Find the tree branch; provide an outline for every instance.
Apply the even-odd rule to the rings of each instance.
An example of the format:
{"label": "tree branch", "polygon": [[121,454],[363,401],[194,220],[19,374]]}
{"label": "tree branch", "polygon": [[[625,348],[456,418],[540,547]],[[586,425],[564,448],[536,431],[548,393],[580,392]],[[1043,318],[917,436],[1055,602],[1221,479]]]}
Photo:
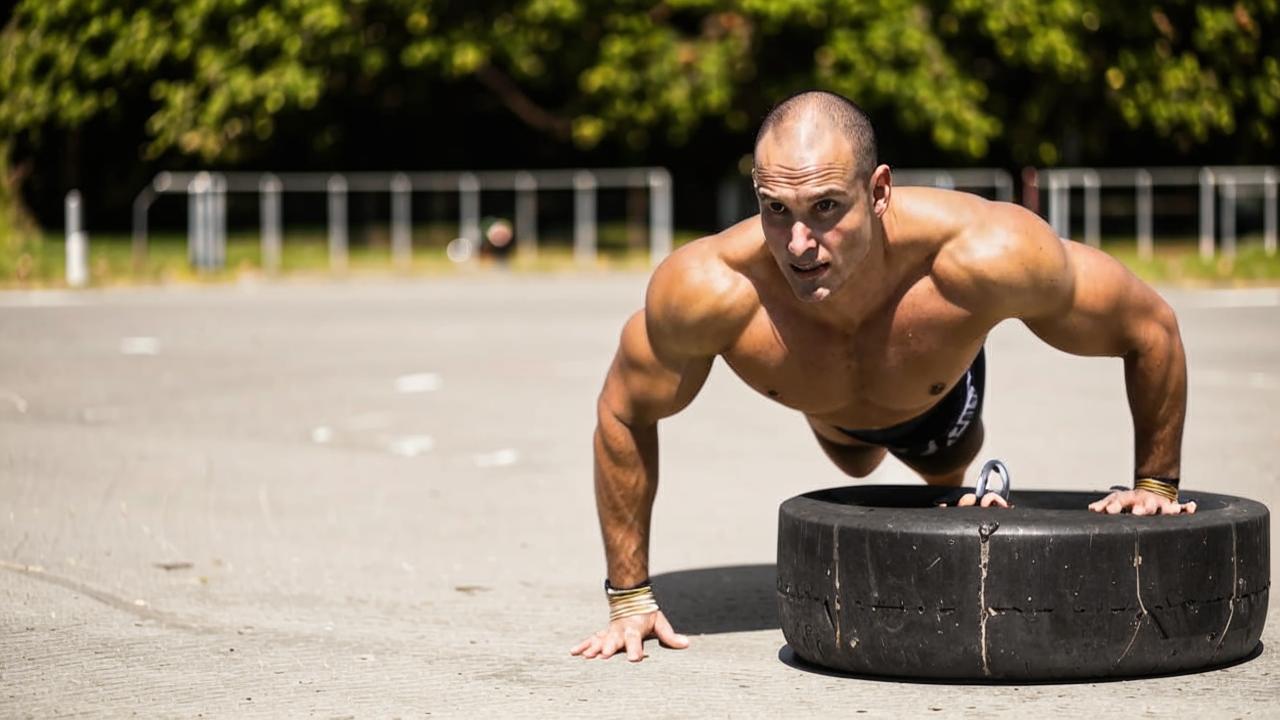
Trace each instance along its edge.
{"label": "tree branch", "polygon": [[540,106],[521,90],[514,80],[493,65],[485,65],[476,71],[476,76],[512,113],[529,126],[549,134],[559,141],[570,141],[572,127],[569,119],[553,113]]}

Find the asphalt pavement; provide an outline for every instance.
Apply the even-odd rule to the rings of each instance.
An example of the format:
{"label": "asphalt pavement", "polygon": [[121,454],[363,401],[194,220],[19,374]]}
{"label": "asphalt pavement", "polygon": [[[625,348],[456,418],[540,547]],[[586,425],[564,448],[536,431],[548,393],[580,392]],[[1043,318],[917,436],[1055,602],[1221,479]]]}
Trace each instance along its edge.
{"label": "asphalt pavement", "polygon": [[[645,279],[641,274],[487,275],[469,277],[0,293],[0,717],[264,717],[723,716],[1005,717],[1271,716],[1280,697],[1275,610],[1256,658],[1231,667],[1173,677],[1090,683],[1015,685],[934,684],[832,676],[795,663],[777,625],[773,585],[777,507],[791,495],[846,482],[822,455],[800,416],[748,390],[719,362],[698,400],[661,426],[662,480],[654,518],[652,568],[673,624],[694,637],[689,650],[649,649],[645,662],[587,661],[569,656],[569,647],[604,624],[603,561],[593,503],[590,448],[594,402],[623,322],[642,302]],[[1247,496],[1275,508],[1280,496],[1280,289],[1165,291],[1178,312],[1189,357],[1190,395],[1183,468],[1184,487]],[[1132,439],[1120,360],[1068,357],[1044,345],[1018,323],[1005,323],[989,338],[985,457],[1003,458],[1020,488],[1099,490],[1131,479]],[[890,460],[868,482],[918,482],[907,469]]]}

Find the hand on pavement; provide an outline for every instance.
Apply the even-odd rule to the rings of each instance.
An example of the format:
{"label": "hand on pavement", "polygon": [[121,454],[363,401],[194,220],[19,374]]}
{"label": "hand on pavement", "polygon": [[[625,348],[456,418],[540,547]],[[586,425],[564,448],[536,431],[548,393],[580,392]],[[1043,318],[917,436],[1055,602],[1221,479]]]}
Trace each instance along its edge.
{"label": "hand on pavement", "polygon": [[676,649],[686,648],[689,644],[688,638],[675,632],[661,611],[612,620],[607,628],[596,633],[572,649],[570,654],[588,659],[595,658],[608,659],[618,652],[624,650],[629,661],[637,662],[644,658],[643,641],[656,636],[663,646]]}

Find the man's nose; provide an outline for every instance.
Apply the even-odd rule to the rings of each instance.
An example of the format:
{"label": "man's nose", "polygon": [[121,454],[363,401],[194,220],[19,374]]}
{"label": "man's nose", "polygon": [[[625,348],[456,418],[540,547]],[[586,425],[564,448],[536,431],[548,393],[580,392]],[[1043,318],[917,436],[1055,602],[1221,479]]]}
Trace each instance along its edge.
{"label": "man's nose", "polygon": [[791,229],[791,236],[788,245],[788,250],[791,255],[796,256],[801,256],[817,245],[817,241],[812,235],[809,227],[801,222],[795,222]]}

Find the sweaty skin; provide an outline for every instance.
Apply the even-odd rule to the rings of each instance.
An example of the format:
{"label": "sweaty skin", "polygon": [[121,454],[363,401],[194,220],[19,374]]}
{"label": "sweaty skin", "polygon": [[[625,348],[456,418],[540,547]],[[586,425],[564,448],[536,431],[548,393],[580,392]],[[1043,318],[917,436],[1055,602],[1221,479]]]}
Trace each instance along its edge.
{"label": "sweaty skin", "polygon": [[[1074,355],[1123,357],[1128,398],[1135,429],[1135,471],[1142,476],[1178,477],[1186,394],[1185,359],[1174,313],[1156,293],[1108,256],[1087,246],[1062,240],[1036,215],[1018,206],[951,191],[893,187],[888,166],[859,171],[851,143],[816,117],[804,117],[770,130],[757,146],[755,180],[762,214],[678,249],[653,272],[643,310],[628,319],[598,402],[598,425],[594,436],[595,488],[610,583],[627,588],[647,579],[650,517],[658,479],[658,421],[683,409],[697,395],[718,355],[753,390],[803,414],[829,458],[850,477],[866,476],[883,460],[886,450],[856,441],[835,428],[884,429],[922,414],[962,377],[992,328],[1006,319],[1018,319],[1049,345]],[[654,636],[670,648],[688,645],[660,612],[618,619],[571,650],[576,655],[607,658],[623,649],[632,662],[643,658],[643,639]],[[1146,491],[1114,492],[1088,507],[1097,512],[1142,514],[1194,512],[1194,503],[1182,505]],[[931,484],[960,485],[966,468],[932,468],[916,463],[911,466]],[[971,461],[982,441],[979,433],[966,455]],[[983,504],[1005,504],[996,494],[988,494]]]}

